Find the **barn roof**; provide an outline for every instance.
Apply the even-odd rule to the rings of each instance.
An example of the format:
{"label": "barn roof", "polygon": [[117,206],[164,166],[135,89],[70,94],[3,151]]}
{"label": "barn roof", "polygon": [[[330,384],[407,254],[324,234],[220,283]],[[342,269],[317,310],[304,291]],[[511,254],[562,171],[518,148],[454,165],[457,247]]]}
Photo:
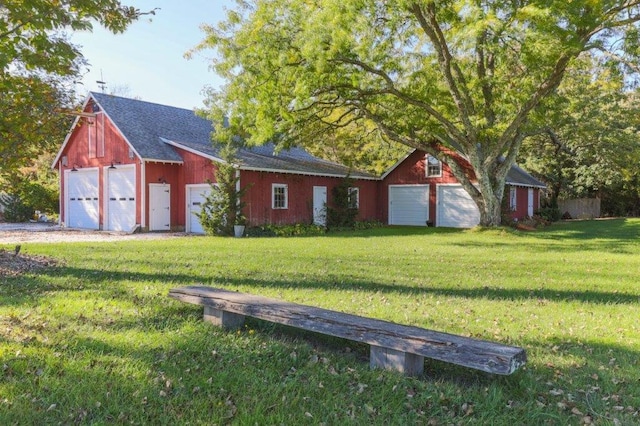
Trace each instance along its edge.
{"label": "barn roof", "polygon": [[[178,147],[213,160],[220,160],[220,150],[223,146],[212,143],[213,126],[210,121],[199,116],[191,110],[99,93],[91,92],[90,96],[120,131],[141,159],[148,161],[171,162],[181,162],[182,158],[174,148]],[[240,149],[237,154],[241,169],[330,176],[344,176],[348,174],[353,178],[374,179],[373,175],[364,172],[352,170],[345,166],[317,158],[300,148],[276,151],[273,143],[263,146]]]}

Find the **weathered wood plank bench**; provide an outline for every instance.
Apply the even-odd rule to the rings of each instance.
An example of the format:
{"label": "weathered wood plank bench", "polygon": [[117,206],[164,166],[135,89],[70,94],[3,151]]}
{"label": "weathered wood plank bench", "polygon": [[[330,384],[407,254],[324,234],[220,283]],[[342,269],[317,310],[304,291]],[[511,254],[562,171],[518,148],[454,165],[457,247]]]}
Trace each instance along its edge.
{"label": "weathered wood plank bench", "polygon": [[521,348],[409,326],[303,305],[242,293],[201,286],[187,286],[170,290],[169,296],[180,301],[204,306],[204,320],[227,328],[237,328],[243,326],[245,316],[359,342],[370,344],[370,367],[396,370],[408,375],[419,375],[423,373],[425,357],[501,375],[511,374],[526,362],[526,351]]}

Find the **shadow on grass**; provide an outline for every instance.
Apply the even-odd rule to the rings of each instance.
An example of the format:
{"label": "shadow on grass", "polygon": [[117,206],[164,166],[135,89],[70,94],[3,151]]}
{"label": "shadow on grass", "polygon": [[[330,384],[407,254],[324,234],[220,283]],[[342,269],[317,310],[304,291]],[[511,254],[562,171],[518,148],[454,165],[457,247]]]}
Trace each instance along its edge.
{"label": "shadow on grass", "polygon": [[[192,422],[228,422],[230,403],[248,415],[256,415],[267,407],[282,407],[283,397],[287,398],[287,410],[306,412],[309,403],[296,395],[309,395],[320,402],[325,396],[317,385],[318,381],[335,396],[330,405],[335,412],[346,413],[355,400],[375,407],[375,397],[393,398],[400,394],[402,404],[421,406],[431,400],[445,402],[461,392],[481,410],[487,387],[499,395],[502,407],[514,401],[523,404],[538,402],[552,408],[564,398],[557,390],[573,394],[578,404],[592,394],[594,409],[604,412],[607,407],[601,401],[609,395],[620,395],[620,405],[635,405],[631,396],[638,378],[638,353],[626,347],[589,342],[563,342],[552,339],[525,340],[521,343],[530,353],[530,363],[512,376],[497,376],[427,359],[421,380],[407,379],[393,374],[367,371],[368,347],[343,340],[253,320],[240,332],[224,331],[201,323],[202,308],[184,304],[162,297],[165,302],[137,300],[130,287],[114,283],[113,287],[95,293],[106,301],[114,297],[128,300],[137,306],[126,308],[129,316],[104,324],[100,316],[91,322],[78,324],[78,317],[68,317],[69,333],[64,339],[54,335],[46,343],[35,340],[24,341],[23,356],[0,355],[0,361],[7,366],[0,375],[15,397],[11,409],[0,416],[11,423],[43,421],[47,423],[117,423]],[[548,364],[534,357],[551,354],[564,365]],[[142,342],[131,338],[143,333],[154,337]],[[132,277],[140,280],[157,279],[156,274]],[[308,361],[318,356],[330,358],[327,363]],[[366,394],[358,394],[358,386],[367,385]],[[497,414],[509,416],[510,408],[503,408]],[[290,287],[290,283],[279,282],[270,285]],[[256,280],[253,285],[264,288],[267,284]],[[58,312],[58,319],[65,320],[63,313]],[[82,277],[87,271],[77,270]],[[73,325],[81,325],[76,333]]]}
{"label": "shadow on grass", "polygon": [[[640,298],[638,294],[631,293],[583,290],[583,291],[539,288],[535,289],[499,288],[487,286],[475,288],[437,288],[410,286],[394,283],[347,280],[338,282],[334,279],[318,280],[264,280],[253,278],[214,275],[196,278],[187,274],[165,273],[107,272],[68,267],[51,270],[34,278],[21,278],[9,281],[0,294],[0,300],[4,306],[18,305],[53,294],[58,291],[97,291],[107,294],[111,297],[129,301],[136,299],[130,288],[117,284],[122,281],[129,281],[153,284],[162,283],[158,290],[167,291],[173,287],[188,285],[206,285],[214,287],[228,288],[249,287],[254,288],[289,289],[393,293],[403,295],[415,296],[432,295],[466,299],[484,299],[492,301],[510,300],[526,300],[560,302],[573,301],[597,304],[639,304]],[[46,274],[74,278],[67,281],[65,285],[52,285]]]}

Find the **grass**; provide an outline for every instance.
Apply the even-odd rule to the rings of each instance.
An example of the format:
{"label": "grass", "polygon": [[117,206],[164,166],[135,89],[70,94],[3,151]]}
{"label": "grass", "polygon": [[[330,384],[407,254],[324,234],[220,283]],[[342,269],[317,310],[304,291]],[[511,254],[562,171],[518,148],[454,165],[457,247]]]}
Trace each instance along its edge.
{"label": "grass", "polygon": [[[508,230],[467,230],[388,228],[304,238],[229,239],[198,237],[132,242],[41,244],[23,244],[23,253],[51,256],[59,261],[56,267],[16,277],[3,277],[0,289],[0,424],[433,424],[600,424],[623,425],[640,423],[640,219],[564,223],[540,232],[524,233]],[[305,333],[253,320],[240,331],[226,332],[202,323],[201,308],[171,300],[165,294],[173,287],[195,282],[526,347],[530,362],[514,375],[503,377],[427,360],[424,377],[407,378],[395,373],[368,370],[367,348],[347,341]]]}

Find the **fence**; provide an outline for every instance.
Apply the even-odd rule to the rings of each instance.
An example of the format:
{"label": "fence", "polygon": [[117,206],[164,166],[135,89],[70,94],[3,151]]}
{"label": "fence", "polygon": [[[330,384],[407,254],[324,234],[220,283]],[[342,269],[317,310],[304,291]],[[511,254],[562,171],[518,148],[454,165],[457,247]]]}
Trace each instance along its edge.
{"label": "fence", "polygon": [[572,219],[583,219],[600,217],[601,213],[601,202],[600,198],[582,198],[580,199],[558,200],[558,207],[563,216],[567,211]]}

